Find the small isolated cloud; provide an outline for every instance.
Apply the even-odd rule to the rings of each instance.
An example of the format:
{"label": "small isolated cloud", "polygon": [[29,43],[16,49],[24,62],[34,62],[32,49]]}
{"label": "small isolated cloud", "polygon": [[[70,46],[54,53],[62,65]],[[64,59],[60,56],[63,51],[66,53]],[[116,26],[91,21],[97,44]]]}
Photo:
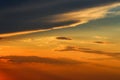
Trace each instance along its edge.
{"label": "small isolated cloud", "polygon": [[67,37],[56,37],[56,39],[61,40],[73,40],[71,38]]}
{"label": "small isolated cloud", "polygon": [[53,64],[78,64],[83,63],[75,60],[63,58],[56,59],[52,58],[46,58],[34,56],[2,56],[4,57],[0,57],[0,62],[4,62],[17,63],[40,63]]}
{"label": "small isolated cloud", "polygon": [[96,41],[93,43],[100,44],[113,44],[111,42],[101,41]]}

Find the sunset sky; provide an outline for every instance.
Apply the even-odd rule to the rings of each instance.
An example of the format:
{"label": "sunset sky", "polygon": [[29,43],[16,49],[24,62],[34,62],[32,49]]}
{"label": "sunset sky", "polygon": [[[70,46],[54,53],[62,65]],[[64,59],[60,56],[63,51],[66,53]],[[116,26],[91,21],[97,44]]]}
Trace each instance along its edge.
{"label": "sunset sky", "polygon": [[0,80],[120,80],[120,0],[19,0],[1,0],[0,3]]}

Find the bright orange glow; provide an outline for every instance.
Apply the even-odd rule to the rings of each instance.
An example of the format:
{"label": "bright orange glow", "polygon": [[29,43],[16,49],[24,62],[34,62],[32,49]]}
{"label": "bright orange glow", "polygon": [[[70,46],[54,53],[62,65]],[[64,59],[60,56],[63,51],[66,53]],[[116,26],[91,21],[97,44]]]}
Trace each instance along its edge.
{"label": "bright orange glow", "polygon": [[14,80],[12,79],[6,75],[1,72],[0,73],[0,80]]}
{"label": "bright orange glow", "polygon": [[[22,6],[18,7],[16,6],[14,11],[14,5],[12,9],[8,10],[9,14],[7,14],[7,6],[5,12],[3,9],[3,12],[0,16],[6,19],[0,19],[0,23],[2,20],[3,29],[5,30],[0,30],[0,68],[0,80],[120,80],[120,13],[120,3],[112,3],[113,0],[111,0],[109,4],[101,5],[94,5],[90,7],[87,2],[87,6],[84,6],[87,1],[93,1],[87,0],[69,0],[71,1],[65,0],[55,0],[55,2],[50,1],[50,4],[49,4],[49,0],[43,1],[45,4],[38,5],[41,0],[37,0],[38,4],[37,5],[28,3],[27,5],[17,2]],[[48,8],[53,10],[53,8],[48,5],[53,5],[56,5],[55,9],[61,9],[60,12],[56,10],[55,13],[49,12]],[[79,9],[78,5],[72,5],[72,1],[79,1],[85,4],[80,3],[82,8]],[[10,24],[9,29],[13,30],[12,31],[7,30],[6,27],[4,29],[4,24]],[[45,10],[41,10],[39,15],[40,6],[45,7]],[[68,2],[70,2],[70,6],[66,5],[68,7],[63,6]],[[62,8],[58,7],[58,3],[63,4]],[[100,1],[94,0],[93,4],[94,3],[98,3]],[[75,10],[71,10],[72,6],[73,6]],[[21,12],[23,7],[24,7],[23,12]],[[49,13],[44,13],[44,11]],[[8,32],[13,32],[12,34]],[[107,0],[104,2],[110,1]],[[101,3],[105,1],[101,1]],[[31,12],[30,14],[27,12]],[[65,9],[70,8],[67,10]],[[32,2],[32,0],[29,1]],[[21,32],[18,31],[21,30]],[[29,8],[30,5],[30,10]],[[49,14],[51,15],[46,15]],[[19,18],[22,17],[24,18]]]}

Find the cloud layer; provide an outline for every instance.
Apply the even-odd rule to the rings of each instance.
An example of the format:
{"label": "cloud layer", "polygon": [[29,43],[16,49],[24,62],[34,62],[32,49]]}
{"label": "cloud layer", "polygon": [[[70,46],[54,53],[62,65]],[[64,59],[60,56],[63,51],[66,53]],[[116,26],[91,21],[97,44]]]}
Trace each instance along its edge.
{"label": "cloud layer", "polygon": [[[87,80],[91,79],[94,80],[119,80],[119,72],[120,74],[118,67],[114,72],[113,67],[111,67],[99,64],[93,63],[88,63],[77,65],[58,65],[59,62],[55,60],[55,61],[51,63],[51,59],[47,58],[42,58],[34,56],[2,56],[4,57],[0,57],[0,61],[5,61],[6,59],[6,63],[4,63],[0,62],[0,79],[3,80],[82,80],[80,79]],[[50,64],[58,64],[56,65],[48,65]],[[28,63],[26,64],[19,64],[21,63]],[[46,62],[50,61],[47,64]],[[70,60],[68,61],[70,62],[72,61]],[[44,62],[45,62],[45,64],[43,64]],[[69,64],[68,62],[66,63]],[[31,61],[32,59],[32,63]],[[61,61],[60,63],[61,64]],[[62,63],[63,64],[63,61]],[[41,64],[38,64],[39,63]],[[4,77],[6,78],[3,78]]]}

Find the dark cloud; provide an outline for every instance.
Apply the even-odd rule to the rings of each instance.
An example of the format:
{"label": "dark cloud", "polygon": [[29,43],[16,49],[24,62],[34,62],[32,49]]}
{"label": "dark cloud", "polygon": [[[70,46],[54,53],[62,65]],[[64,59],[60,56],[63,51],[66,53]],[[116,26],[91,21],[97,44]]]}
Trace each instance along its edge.
{"label": "dark cloud", "polygon": [[96,41],[93,43],[100,44],[112,44],[110,42],[100,41]]}
{"label": "dark cloud", "polygon": [[62,58],[58,59],[50,58],[46,58],[34,56],[2,56],[4,57],[0,57],[0,60],[4,62],[5,60],[5,62],[8,61],[6,62],[19,63],[40,63],[53,64],[80,64],[85,62],[80,62],[75,60]]}
{"label": "dark cloud", "polygon": [[19,0],[21,1],[15,0],[0,0],[0,33],[5,33],[21,31],[31,30],[46,29],[62,26],[69,25],[78,22],[77,20],[70,20],[63,22],[64,21],[53,23],[47,21],[52,20],[54,19],[50,17],[48,16],[51,16],[63,13],[70,12],[77,10],[81,10],[87,8],[94,7],[102,5],[104,5],[116,2],[118,1],[119,3],[119,0]]}
{"label": "dark cloud", "polygon": [[66,46],[65,48],[58,50],[55,51],[76,51],[88,53],[97,54],[109,56],[114,58],[119,59],[120,57],[120,52],[107,52],[99,50],[96,50],[88,48],[84,48],[72,46]]}
{"label": "dark cloud", "polygon": [[88,50],[84,49],[80,51],[83,51],[81,52],[93,53],[103,55],[105,55],[117,58],[120,57],[120,52],[107,52],[98,50],[90,49]]}
{"label": "dark cloud", "polygon": [[97,41],[93,43],[103,44],[105,43],[101,41]]}
{"label": "dark cloud", "polygon": [[61,40],[73,40],[71,38],[67,37],[56,37],[56,39]]}
{"label": "dark cloud", "polygon": [[105,55],[117,58],[120,58],[120,52],[107,52],[99,50],[97,50],[86,48],[80,48],[79,47],[80,51],[89,53],[93,53],[98,54]]}

